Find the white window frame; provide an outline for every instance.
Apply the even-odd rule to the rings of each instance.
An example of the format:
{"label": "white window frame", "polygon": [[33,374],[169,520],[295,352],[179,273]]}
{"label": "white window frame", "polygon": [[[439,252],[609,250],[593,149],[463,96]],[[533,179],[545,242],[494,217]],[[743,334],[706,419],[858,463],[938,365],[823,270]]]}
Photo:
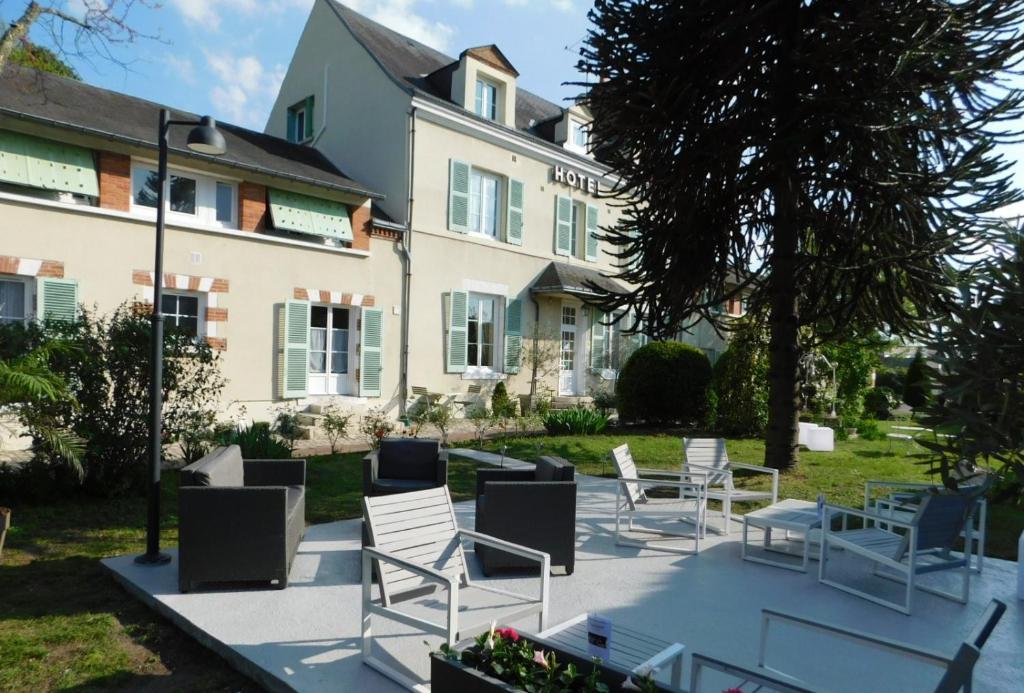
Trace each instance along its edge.
{"label": "white window frame", "polygon": [[[584,154],[588,154],[590,142],[589,127],[589,123],[570,117],[569,122],[567,144],[569,149]],[[578,133],[583,133],[583,144],[579,144],[576,140]]]}
{"label": "white window frame", "polygon": [[[500,95],[501,86],[481,76],[477,76],[475,87],[475,105],[474,110],[475,114],[488,120],[493,121],[498,121],[498,103]],[[493,95],[488,103],[487,94]]]}
{"label": "white window frame", "polygon": [[310,367],[308,356],[306,361],[307,373],[307,378],[312,376],[339,377],[342,383],[341,392],[310,394],[314,397],[326,397],[355,396],[358,392],[358,387],[355,376],[359,365],[358,356],[359,334],[357,328],[361,314],[361,309],[356,306],[315,302],[310,304],[310,330],[314,329],[311,325],[313,308],[326,308],[328,312],[328,320],[326,350],[329,355],[332,351],[330,344],[330,331],[333,327],[333,309],[344,309],[348,311],[348,317],[347,372],[335,374],[330,371],[330,357],[327,358],[326,371],[322,374],[313,372]]}
{"label": "white window frame", "polygon": [[[25,324],[33,318],[33,301],[35,293],[35,281],[29,278],[16,275],[0,275],[0,281],[23,284],[24,290],[24,297],[23,316],[20,320],[21,324]],[[0,325],[18,323],[17,319],[0,318]]]}
{"label": "white window frame", "polygon": [[[166,219],[168,223],[184,222],[188,224],[199,224],[206,227],[238,230],[239,226],[238,193],[238,182],[226,178],[213,176],[184,168],[168,168],[168,179],[165,190],[165,205]],[[170,207],[170,180],[173,175],[196,180],[196,214],[171,211]],[[133,159],[131,169],[130,181],[131,185],[130,208],[132,214],[149,219],[156,219],[156,208],[136,203],[136,191],[143,175],[157,171],[157,164],[149,160],[141,159]],[[217,184],[228,186],[231,191],[231,219],[226,222],[217,220]]]}
{"label": "white window frame", "polygon": [[[488,300],[492,301],[492,321],[494,332],[494,340],[492,350],[492,363],[488,365],[477,365],[470,362],[469,351],[469,321],[467,317],[467,367],[463,378],[487,378],[503,372],[504,356],[504,325],[506,296],[470,291],[468,295],[468,303],[471,304],[475,301]],[[476,360],[480,360],[479,349]],[[477,343],[479,344],[479,330]],[[467,316],[469,309],[467,305]]]}
{"label": "white window frame", "polygon": [[[203,292],[169,289],[165,288],[162,293],[163,297],[172,296],[180,296],[197,298],[197,313],[196,317],[197,327],[196,341],[200,341],[207,336],[206,314],[207,300],[207,294]],[[175,327],[166,320],[168,314],[164,313],[162,305],[160,308],[165,317],[165,327],[169,329]]]}
{"label": "white window frame", "polygon": [[[503,230],[502,215],[505,185],[503,183],[503,177],[492,172],[470,167],[469,215],[468,226],[470,235],[495,240],[501,239]],[[484,181],[491,181],[495,182],[495,190],[493,206],[494,228],[493,234],[483,229],[483,223],[485,218],[483,204],[484,197],[483,193]]]}

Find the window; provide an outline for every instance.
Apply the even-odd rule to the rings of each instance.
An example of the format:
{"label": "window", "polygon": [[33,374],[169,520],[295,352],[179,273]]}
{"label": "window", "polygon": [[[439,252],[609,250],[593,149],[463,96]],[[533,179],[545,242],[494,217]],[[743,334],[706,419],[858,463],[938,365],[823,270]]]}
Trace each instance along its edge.
{"label": "window", "polygon": [[176,330],[193,337],[198,337],[200,333],[200,297],[193,294],[183,294],[171,293],[162,295],[161,311],[164,315],[165,326],[170,329]]}
{"label": "window", "polygon": [[494,368],[495,364],[496,342],[496,297],[469,293],[467,332],[467,366]]}
{"label": "window", "polygon": [[572,147],[583,152],[587,152],[589,147],[589,138],[588,125],[571,118],[569,122],[570,126],[569,141]]}
{"label": "window", "polygon": [[492,120],[497,120],[497,97],[498,87],[495,85],[483,79],[477,79],[476,83],[475,104],[475,113],[479,116]]}
{"label": "window", "polygon": [[[167,209],[170,221],[190,219],[194,222],[225,228],[237,228],[237,188],[236,184],[197,174],[175,171],[168,173],[167,200]],[[155,214],[157,203],[157,170],[150,164],[136,164],[132,170],[132,204],[135,211],[150,215]]]}
{"label": "window", "polygon": [[309,359],[309,369],[311,374],[325,374],[329,372],[334,375],[348,374],[349,370],[349,309],[345,308],[321,306],[311,306],[311,317]]}
{"label": "window", "polygon": [[470,177],[469,214],[469,231],[477,233],[494,238],[498,236],[498,216],[500,184],[497,176],[473,170]]}
{"label": "window", "polygon": [[23,322],[28,317],[28,301],[31,293],[27,290],[26,282],[20,279],[0,278],[0,324],[10,324]]}
{"label": "window", "polygon": [[295,143],[304,142],[312,138],[313,126],[313,97],[309,97],[288,108],[287,119],[287,131],[286,135],[288,140]]}

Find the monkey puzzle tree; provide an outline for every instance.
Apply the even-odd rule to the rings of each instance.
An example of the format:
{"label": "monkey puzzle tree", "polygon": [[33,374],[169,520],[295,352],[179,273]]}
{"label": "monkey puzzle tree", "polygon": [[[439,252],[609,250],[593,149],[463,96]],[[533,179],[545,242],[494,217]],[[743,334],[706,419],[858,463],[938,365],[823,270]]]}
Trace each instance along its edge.
{"label": "monkey puzzle tree", "polygon": [[850,325],[903,333],[921,332],[931,317],[944,312],[956,296],[946,288],[949,256],[972,252],[975,239],[992,223],[985,215],[1020,198],[1010,182],[1007,163],[994,150],[1022,113],[1022,93],[1005,82],[1021,52],[1024,0],[617,0],[596,0],[579,68],[596,77],[581,96],[593,115],[592,146],[620,181],[611,193],[627,204],[618,225],[603,231],[624,266],[619,276],[636,288],[602,298],[606,311],[628,305],[654,337],[666,337],[701,318],[721,323],[717,309],[723,301],[744,293],[753,312],[766,312],[770,330],[769,409],[765,462],[784,469],[797,461],[799,328],[812,325],[820,342],[841,338]]}

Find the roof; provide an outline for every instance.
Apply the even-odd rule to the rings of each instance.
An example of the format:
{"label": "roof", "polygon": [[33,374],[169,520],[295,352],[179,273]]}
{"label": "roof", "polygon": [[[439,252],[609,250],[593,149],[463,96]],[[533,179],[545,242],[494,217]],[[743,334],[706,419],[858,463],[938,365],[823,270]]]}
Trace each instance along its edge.
{"label": "roof", "polygon": [[[419,95],[426,96],[465,113],[465,109],[451,101],[450,74],[458,60],[390,29],[352,10],[337,0],[329,0],[330,4],[358,41],[368,50],[378,63],[393,79]],[[522,88],[516,87],[515,128],[520,131],[548,144],[557,147],[552,141],[553,129],[543,131],[536,126],[562,117],[567,109]],[[563,149],[565,154],[587,161],[591,160]],[[491,46],[465,50],[470,53],[493,47]]]}
{"label": "roof", "polygon": [[551,262],[532,285],[530,289],[531,293],[568,294],[584,298],[601,296],[596,287],[607,293],[626,293],[626,289],[622,284],[594,269],[560,262]]}
{"label": "roof", "polygon": [[[69,129],[133,145],[156,149],[159,111],[166,106],[37,70],[9,64],[0,75],[0,114],[42,124]],[[214,157],[193,153],[185,147],[188,127],[171,128],[169,138],[172,153],[302,183],[377,198],[384,197],[348,177],[316,149],[227,123],[217,122],[227,143],[227,153]],[[169,108],[172,119],[195,120],[198,115]]]}

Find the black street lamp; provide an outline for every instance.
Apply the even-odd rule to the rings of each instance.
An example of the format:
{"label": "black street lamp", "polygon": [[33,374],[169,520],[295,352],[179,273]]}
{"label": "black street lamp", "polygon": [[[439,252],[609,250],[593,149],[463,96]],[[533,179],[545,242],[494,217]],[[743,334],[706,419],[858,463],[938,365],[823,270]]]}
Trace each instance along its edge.
{"label": "black street lamp", "polygon": [[136,564],[158,565],[170,562],[170,556],[159,551],[160,496],[162,451],[162,368],[164,331],[164,317],[162,309],[163,252],[165,229],[165,190],[167,185],[168,131],[172,125],[194,125],[186,140],[187,148],[198,153],[213,156],[223,155],[226,150],[225,140],[212,117],[204,116],[197,121],[171,120],[168,109],[161,109],[159,116],[159,145],[155,263],[151,320],[151,364],[150,397],[151,422],[149,446],[150,478],[148,487],[147,540],[146,553],[135,557]]}

